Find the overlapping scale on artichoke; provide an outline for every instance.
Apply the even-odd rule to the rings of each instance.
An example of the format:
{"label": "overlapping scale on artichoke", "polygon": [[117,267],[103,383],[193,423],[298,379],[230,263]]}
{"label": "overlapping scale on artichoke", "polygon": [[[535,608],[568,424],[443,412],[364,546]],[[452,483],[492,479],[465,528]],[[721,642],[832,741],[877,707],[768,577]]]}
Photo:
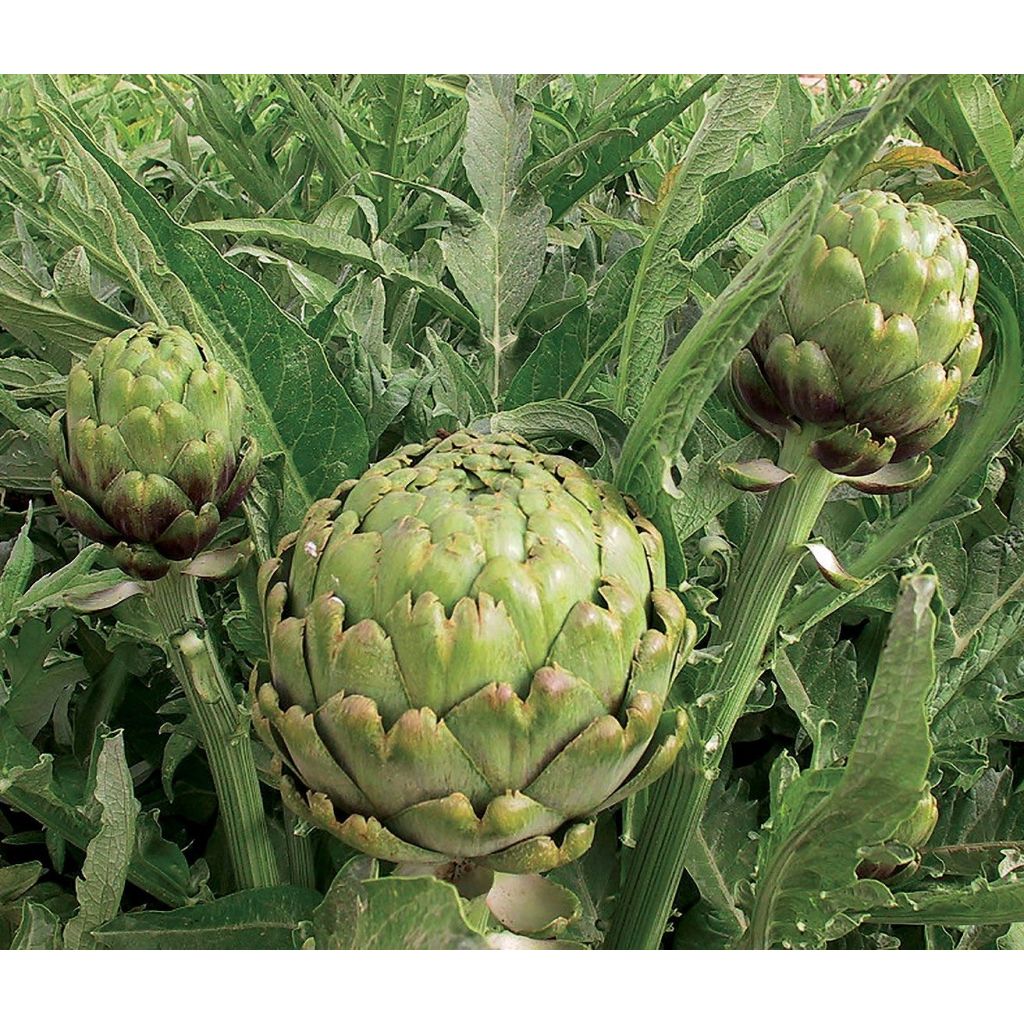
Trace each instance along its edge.
{"label": "overlapping scale on artichoke", "polygon": [[295,810],[363,852],[392,861],[431,862],[471,859],[507,871],[543,871],[575,858],[590,845],[593,814],[651,782],[668,768],[681,746],[686,722],[683,713],[662,709],[681,652],[693,645],[695,631],[676,595],[665,588],[662,538],[611,489],[565,458],[539,453],[512,435],[459,434],[398,451],[312,506],[302,526],[259,573],[270,662],[253,676],[256,727],[282,761],[282,793]]}
{"label": "overlapping scale on artichoke", "polygon": [[88,538],[109,545],[118,564],[130,575],[149,580],[164,576],[172,563],[191,559],[210,543],[222,519],[243,500],[261,461],[256,441],[243,436],[244,400],[239,386],[220,364],[207,358],[201,340],[182,328],[148,324],[99,341],[85,361],[74,365],[68,379],[66,410],[56,413],[51,422],[51,446],[58,465],[51,482],[57,505],[72,524]]}
{"label": "overlapping scale on artichoke", "polygon": [[983,341],[973,315],[979,272],[955,226],[927,204],[905,202],[892,193],[865,190],[850,193],[833,206],[781,296],[778,309],[765,320],[749,346],[733,362],[732,381],[739,408],[755,427],[775,437],[797,425],[812,424],[823,430],[812,451],[821,464],[840,475],[858,478],[921,454],[945,436],[956,420],[958,394],[976,369]]}

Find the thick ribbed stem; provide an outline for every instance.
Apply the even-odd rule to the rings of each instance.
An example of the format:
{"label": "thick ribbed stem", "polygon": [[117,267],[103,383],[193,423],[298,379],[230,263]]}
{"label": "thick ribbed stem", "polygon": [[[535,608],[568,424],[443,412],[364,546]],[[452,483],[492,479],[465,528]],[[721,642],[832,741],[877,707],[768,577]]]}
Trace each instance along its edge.
{"label": "thick ribbed stem", "polygon": [[737,577],[731,582],[722,601],[719,628],[711,641],[726,648],[714,674],[710,692],[716,694],[703,749],[695,759],[683,760],[654,787],[636,850],[629,856],[626,879],[605,945],[610,948],[657,948],[664,933],[684,867],[688,846],[703,814],[727,744],[761,672],[764,651],[773,636],[780,610],[811,532],[836,478],[807,454],[811,435],[788,433],[778,464],[795,475],[771,493],[746,547]]}
{"label": "thick ribbed stem", "polygon": [[224,676],[204,622],[195,578],[173,570],[152,585],[147,600],[150,611],[168,639],[165,648],[173,669],[184,690],[201,735],[218,798],[219,810],[238,889],[273,886],[279,882],[246,721]]}

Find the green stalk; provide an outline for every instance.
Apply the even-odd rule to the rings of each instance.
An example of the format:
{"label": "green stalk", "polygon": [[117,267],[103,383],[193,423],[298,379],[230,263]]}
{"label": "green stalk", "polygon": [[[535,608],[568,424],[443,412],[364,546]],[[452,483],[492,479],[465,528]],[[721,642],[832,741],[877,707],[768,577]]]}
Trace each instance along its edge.
{"label": "green stalk", "polygon": [[203,619],[196,578],[173,570],[152,585],[147,600],[151,614],[168,639],[165,648],[174,671],[183,688],[200,732],[213,778],[237,888],[244,889],[272,886],[279,882],[276,860],[273,854],[246,721],[225,678]]}
{"label": "green stalk", "polygon": [[816,520],[837,478],[808,455],[812,434],[788,432],[778,464],[795,475],[771,493],[744,552],[739,572],[722,601],[719,629],[711,641],[727,648],[715,670],[709,692],[717,695],[697,763],[681,761],[653,789],[636,849],[629,859],[625,882],[605,945],[610,948],[657,948],[664,933],[684,867],[689,844],[702,817],[728,742],[761,672],[765,650],[774,634],[779,612]]}

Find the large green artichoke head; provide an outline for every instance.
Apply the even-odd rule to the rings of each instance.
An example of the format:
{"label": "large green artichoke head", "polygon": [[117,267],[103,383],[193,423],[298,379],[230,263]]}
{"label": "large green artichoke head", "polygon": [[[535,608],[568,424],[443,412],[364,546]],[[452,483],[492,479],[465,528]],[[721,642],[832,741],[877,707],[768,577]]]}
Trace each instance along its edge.
{"label": "large green artichoke head", "polygon": [[811,452],[823,466],[856,484],[884,467],[920,455],[947,434],[957,418],[957,396],[976,368],[983,343],[973,315],[979,272],[955,226],[933,208],[881,191],[856,191],[832,207],[783,292],[777,309],[765,320],[748,347],[733,362],[732,381],[739,408],[755,427],[773,436],[810,425],[817,438]]}
{"label": "large green artichoke head", "polygon": [[648,784],[668,768],[684,740],[685,716],[663,708],[675,667],[693,644],[695,631],[676,595],[665,587],[661,536],[612,489],[566,458],[539,453],[514,436],[458,434],[401,449],[312,506],[299,532],[287,538],[259,573],[270,664],[253,677],[255,725],[282,761],[282,794],[297,812],[367,854],[392,861],[430,863],[470,860],[507,872],[542,871],[571,860],[590,846],[594,814]]}
{"label": "large green artichoke head", "polygon": [[66,411],[56,413],[51,422],[51,446],[58,465],[51,482],[57,505],[72,524],[88,538],[109,545],[118,564],[129,574],[146,580],[162,577],[174,562],[191,559],[210,543],[223,517],[243,500],[261,459],[255,439],[243,437],[244,399],[239,385],[220,364],[206,357],[202,340],[179,327],[162,328],[149,324],[97,342],[87,359],[73,366],[68,379]]}

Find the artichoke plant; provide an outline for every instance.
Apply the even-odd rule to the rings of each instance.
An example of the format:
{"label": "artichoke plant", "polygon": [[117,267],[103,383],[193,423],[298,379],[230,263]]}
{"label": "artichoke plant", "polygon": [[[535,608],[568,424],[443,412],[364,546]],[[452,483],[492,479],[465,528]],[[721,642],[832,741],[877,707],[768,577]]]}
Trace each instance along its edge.
{"label": "artichoke plant", "polygon": [[202,340],[182,328],[147,325],[98,341],[89,356],[71,369],[68,379],[66,411],[56,413],[51,422],[51,445],[58,467],[51,479],[57,505],[72,524],[88,538],[110,546],[117,562],[128,574],[145,579],[162,578],[173,563],[191,559],[209,544],[223,519],[242,501],[259,466],[260,456],[256,440],[243,436],[244,399],[238,383],[219,363],[207,357]]}
{"label": "artichoke plant", "polygon": [[469,861],[509,872],[541,871],[568,862],[590,846],[594,815],[651,782],[668,768],[682,745],[687,720],[681,711],[663,709],[674,670],[694,642],[695,630],[677,596],[665,587],[663,547],[659,533],[614,491],[566,458],[540,453],[512,435],[459,434],[402,448],[311,507],[302,525],[259,572],[270,664],[253,674],[254,718],[261,735],[277,753],[283,796],[296,812],[367,854],[392,861],[427,863]]}
{"label": "artichoke plant", "polygon": [[784,432],[809,426],[816,436],[810,452],[824,467],[866,489],[872,489],[872,474],[925,452],[949,432],[957,417],[957,397],[977,366],[983,341],[973,315],[979,273],[953,223],[923,203],[906,203],[893,193],[864,190],[849,194],[831,208],[772,312],[733,363],[732,380],[740,409],[755,428],[779,439]]}

